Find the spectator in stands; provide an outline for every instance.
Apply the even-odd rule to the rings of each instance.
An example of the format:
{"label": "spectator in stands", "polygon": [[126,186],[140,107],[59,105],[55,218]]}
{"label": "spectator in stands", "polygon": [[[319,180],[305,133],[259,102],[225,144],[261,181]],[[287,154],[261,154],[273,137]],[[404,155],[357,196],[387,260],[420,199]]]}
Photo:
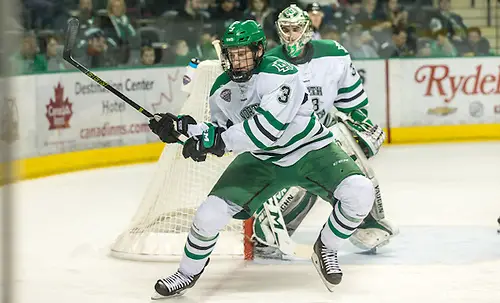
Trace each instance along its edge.
{"label": "spectator in stands", "polygon": [[214,35],[216,31],[215,26],[210,17],[209,13],[203,9],[203,5],[201,0],[185,0],[184,9],[179,11],[177,15],[173,18],[169,19],[165,26],[170,30],[167,33],[167,40],[173,44],[179,40],[184,40],[187,44],[189,48],[194,49],[199,41],[201,35],[206,32],[209,32]]}
{"label": "spectator in stands", "polygon": [[110,67],[117,67],[117,61],[116,54],[114,51],[114,47],[110,47],[109,40],[106,39],[105,34],[101,29],[95,28],[91,28],[85,31],[85,40],[81,42],[77,47],[82,50],[78,53],[80,53],[77,58],[77,61],[81,62],[84,66],[91,68]]}
{"label": "spectator in stands", "polygon": [[370,40],[372,39],[368,32],[363,32],[361,24],[354,24],[349,27],[347,32],[347,36],[343,44],[350,54],[353,59],[379,58],[379,57],[374,47],[370,45]]}
{"label": "spectator in stands", "polygon": [[325,25],[322,29],[320,33],[322,39],[329,40],[340,41],[340,34],[337,29],[334,25]]}
{"label": "spectator in stands", "polygon": [[398,27],[393,27],[392,37],[391,41],[383,43],[380,48],[379,53],[380,57],[385,58],[410,57],[414,55],[414,52],[408,48],[407,43],[407,33],[405,30]]}
{"label": "spectator in stands", "polygon": [[331,0],[331,4],[326,6],[326,5],[322,7],[323,13],[324,11],[324,16],[323,23],[335,25],[339,32],[345,32],[347,25],[354,23],[354,17],[350,11],[346,7],[341,5],[338,0]]}
{"label": "spectator in stands", "polygon": [[449,35],[453,41],[465,41],[467,38],[467,28],[463,21],[462,17],[455,13],[451,12],[451,5],[450,0],[439,0],[439,16],[442,23],[442,27],[448,30]]}
{"label": "spectator in stands", "polygon": [[306,12],[307,12],[311,21],[313,29],[313,33],[312,40],[317,40],[322,39],[320,32],[321,28],[323,25],[324,12],[322,11],[321,7],[317,2],[313,2],[313,3],[308,4],[306,8]]}
{"label": "spectator in stands", "polygon": [[47,62],[44,57],[44,56],[38,53],[38,47],[36,37],[33,32],[27,32],[22,39],[19,52],[15,54],[11,57],[9,59],[11,67],[13,73],[18,74],[28,74],[36,72],[43,72],[47,71]]}
{"label": "spectator in stands", "polygon": [[368,29],[375,24],[375,21],[377,16],[375,13],[375,9],[377,2],[376,0],[350,0],[351,5],[349,10],[354,18],[353,22],[360,24],[366,29]]}
{"label": "spectator in stands", "polygon": [[275,29],[275,22],[277,18],[277,12],[274,8],[270,6],[268,0],[249,0],[249,5],[248,9],[244,13],[244,19],[249,19],[254,20],[262,26],[268,40],[274,40],[270,42],[272,43],[279,40],[277,33]]}
{"label": "spectator in stands", "polygon": [[448,30],[444,28],[443,29],[436,31],[433,36],[434,40],[431,43],[431,57],[457,57],[458,53],[455,47],[448,37]]}
{"label": "spectator in stands", "polygon": [[416,56],[419,57],[431,57],[432,55],[431,43],[431,39],[425,38],[423,38],[418,41],[417,46],[418,51]]}
{"label": "spectator in stands", "polygon": [[80,24],[80,31],[84,32],[86,30],[89,28],[94,26],[96,22],[95,15],[95,13],[93,9],[93,4],[92,0],[79,0],[79,5],[78,12],[75,17],[79,18]]}
{"label": "spectator in stands", "polygon": [[216,38],[216,36],[212,35],[208,32],[206,32],[201,35],[198,43],[195,49],[195,53],[196,53],[195,57],[197,57],[202,60],[210,60],[217,59],[218,57],[215,49],[212,43]]}
{"label": "spectator in stands", "polygon": [[68,17],[67,8],[69,0],[22,0],[24,12],[23,13],[25,20],[25,27],[29,29],[56,29],[63,28]]}
{"label": "spectator in stands", "polygon": [[375,10],[377,4],[377,0],[362,0],[362,6],[359,14],[355,16],[356,23],[358,23],[362,25],[365,29],[369,29],[374,25],[376,24],[376,20],[377,16]]}
{"label": "spectator in stands", "polygon": [[175,65],[179,65],[183,66],[187,65],[190,61],[190,59],[194,57],[196,55],[191,51],[190,51],[189,47],[186,41],[184,40],[176,40],[174,44],[175,57],[173,62]]}
{"label": "spectator in stands", "polygon": [[482,37],[481,30],[477,27],[468,27],[468,38],[467,43],[468,49],[462,54],[465,56],[485,56],[492,55],[490,48],[490,44],[488,40]]}
{"label": "spectator in stands", "polygon": [[216,25],[216,33],[220,38],[224,34],[225,30],[229,25],[235,21],[243,20],[243,13],[237,6],[236,0],[222,0],[215,10],[211,17],[214,21]]}
{"label": "spectator in stands", "polygon": [[100,23],[100,27],[108,38],[112,39],[117,43],[118,47],[117,57],[118,63],[124,64],[128,62],[130,58],[130,51],[132,48],[139,49],[139,45],[140,43],[139,38],[135,30],[126,14],[126,5],[124,0],[108,0],[107,7],[107,18],[103,18]]}
{"label": "spectator in stands", "polygon": [[155,49],[150,46],[143,46],[141,49],[141,61],[142,65],[149,66],[154,65],[155,63]]}
{"label": "spectator in stands", "polygon": [[395,26],[400,28],[404,27],[406,29],[408,17],[408,12],[399,4],[398,0],[389,0],[386,4],[382,6],[382,10],[376,15],[379,20],[391,21],[391,26]]}
{"label": "spectator in stands", "polygon": [[47,71],[58,71],[66,69],[66,64],[62,56],[62,50],[63,46],[59,42],[58,36],[53,35],[49,35],[46,39],[46,49]]}
{"label": "spectator in stands", "polygon": [[149,10],[151,11],[152,15],[158,17],[163,15],[163,16],[171,14],[177,11],[177,12],[183,9],[183,8],[185,4],[185,0],[146,0],[147,5]]}

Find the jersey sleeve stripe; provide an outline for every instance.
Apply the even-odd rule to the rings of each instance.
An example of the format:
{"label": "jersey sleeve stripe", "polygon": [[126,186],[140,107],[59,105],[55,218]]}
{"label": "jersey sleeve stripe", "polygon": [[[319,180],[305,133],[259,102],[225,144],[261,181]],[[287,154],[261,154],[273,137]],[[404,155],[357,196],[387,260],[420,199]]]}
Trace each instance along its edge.
{"label": "jersey sleeve stripe", "polygon": [[341,99],[338,99],[333,102],[335,103],[346,103],[351,102],[355,100],[361,96],[365,93],[364,89],[363,89],[356,94],[356,95],[349,97]]}
{"label": "jersey sleeve stripe", "polygon": [[257,107],[255,111],[263,115],[266,120],[276,129],[279,131],[285,130],[288,126],[290,124],[286,123],[282,123],[275,118],[270,112],[265,110],[260,107]]}
{"label": "jersey sleeve stripe", "polygon": [[281,146],[277,146],[269,148],[268,150],[273,150],[281,148],[285,148],[290,146],[306,137],[313,129],[315,125],[316,118],[314,114],[313,114],[308,124],[304,130],[293,137],[285,144]]}
{"label": "jersey sleeve stripe", "polygon": [[267,149],[267,146],[257,139],[256,137],[252,132],[249,125],[248,120],[245,120],[243,123],[243,127],[246,134],[257,147],[264,150]]}
{"label": "jersey sleeve stripe", "polygon": [[337,93],[338,95],[346,93],[351,92],[357,88],[361,83],[361,78],[358,78],[358,81],[351,86],[344,88],[340,88]]}
{"label": "jersey sleeve stripe", "polygon": [[264,127],[260,122],[258,118],[258,115],[254,115],[253,119],[255,123],[255,124],[261,133],[270,140],[274,142],[278,140],[278,138],[277,138],[267,131]]}
{"label": "jersey sleeve stripe", "polygon": [[368,105],[368,98],[365,98],[364,100],[356,105],[349,107],[343,107],[337,106],[337,109],[342,112],[347,113],[345,112],[350,112],[357,109],[364,107]]}
{"label": "jersey sleeve stripe", "polygon": [[305,143],[290,151],[286,153],[281,154],[269,152],[254,152],[255,155],[262,156],[272,156],[264,161],[267,161],[274,162],[280,160],[280,159],[289,155],[306,146],[331,137],[334,135],[329,131],[326,135],[311,141]]}

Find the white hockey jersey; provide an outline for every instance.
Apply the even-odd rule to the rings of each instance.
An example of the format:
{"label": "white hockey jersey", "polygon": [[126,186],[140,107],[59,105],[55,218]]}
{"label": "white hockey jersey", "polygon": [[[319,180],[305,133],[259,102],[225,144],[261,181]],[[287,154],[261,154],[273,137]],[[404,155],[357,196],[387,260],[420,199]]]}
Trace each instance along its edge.
{"label": "white hockey jersey", "polygon": [[288,62],[274,57],[266,56],[248,82],[242,83],[233,82],[224,72],[217,78],[211,90],[209,100],[212,122],[227,129],[222,135],[227,150],[235,153],[250,152],[260,160],[269,161],[280,166],[289,166],[294,164],[307,153],[324,147],[333,141],[333,134],[319,122],[313,110],[312,103],[308,101],[307,89],[300,79],[297,68]]}
{"label": "white hockey jersey", "polygon": [[361,79],[357,71],[352,62],[349,54],[345,48],[337,42],[332,40],[313,40],[305,47],[308,47],[305,57],[297,60],[287,56],[283,46],[278,46],[265,53],[267,55],[277,57],[292,63],[298,67],[300,75],[305,85],[307,86],[314,109],[314,110],[323,124],[328,113],[332,111],[333,107],[340,111],[347,113],[359,108],[368,107],[368,98],[364,90]]}

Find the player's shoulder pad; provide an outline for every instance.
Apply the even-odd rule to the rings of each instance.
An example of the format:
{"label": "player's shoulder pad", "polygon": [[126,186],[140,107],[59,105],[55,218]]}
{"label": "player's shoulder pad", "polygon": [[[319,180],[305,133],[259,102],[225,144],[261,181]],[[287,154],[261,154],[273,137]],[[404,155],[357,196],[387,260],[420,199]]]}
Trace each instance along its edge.
{"label": "player's shoulder pad", "polygon": [[259,66],[258,71],[260,73],[265,73],[281,75],[288,75],[298,73],[298,69],[292,64],[284,60],[277,57],[271,56],[265,56]]}
{"label": "player's shoulder pad", "polygon": [[266,50],[264,56],[269,56],[276,57],[281,59],[286,60],[286,58],[284,50],[283,45],[279,45],[269,50]]}
{"label": "player's shoulder pad", "polygon": [[344,57],[350,54],[348,52],[339,42],[332,40],[312,40],[311,43],[313,45],[314,51],[313,58],[330,57]]}
{"label": "player's shoulder pad", "polygon": [[212,86],[211,90],[210,91],[210,96],[211,96],[221,87],[225,85],[231,81],[228,75],[224,72],[223,73],[219,75]]}

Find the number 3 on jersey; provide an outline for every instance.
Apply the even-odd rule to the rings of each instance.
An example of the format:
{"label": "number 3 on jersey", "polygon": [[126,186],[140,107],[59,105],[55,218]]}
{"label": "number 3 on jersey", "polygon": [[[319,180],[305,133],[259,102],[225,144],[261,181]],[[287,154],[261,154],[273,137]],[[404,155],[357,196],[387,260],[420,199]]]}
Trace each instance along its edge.
{"label": "number 3 on jersey", "polygon": [[287,103],[289,99],[291,90],[289,86],[285,85],[284,85],[280,87],[281,92],[279,96],[278,97],[278,101],[281,103]]}
{"label": "number 3 on jersey", "polygon": [[321,119],[322,119],[325,114],[325,110],[323,108],[320,112],[319,109],[319,98],[312,98],[311,101],[313,105],[313,109],[316,114],[320,120]]}

